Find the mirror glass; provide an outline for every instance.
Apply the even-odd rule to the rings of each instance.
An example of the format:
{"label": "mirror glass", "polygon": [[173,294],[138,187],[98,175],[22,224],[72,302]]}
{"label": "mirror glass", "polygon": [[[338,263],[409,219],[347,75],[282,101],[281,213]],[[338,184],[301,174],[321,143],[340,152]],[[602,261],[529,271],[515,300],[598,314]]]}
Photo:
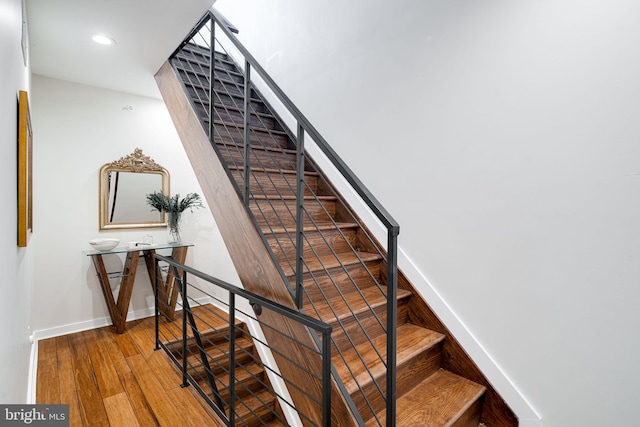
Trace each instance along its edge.
{"label": "mirror glass", "polygon": [[165,213],[154,210],[146,201],[146,194],[159,191],[169,195],[169,175],[167,171],[147,156],[143,156],[141,149],[136,149],[133,153],[116,161],[103,165],[100,171],[100,229],[159,227],[166,226]]}

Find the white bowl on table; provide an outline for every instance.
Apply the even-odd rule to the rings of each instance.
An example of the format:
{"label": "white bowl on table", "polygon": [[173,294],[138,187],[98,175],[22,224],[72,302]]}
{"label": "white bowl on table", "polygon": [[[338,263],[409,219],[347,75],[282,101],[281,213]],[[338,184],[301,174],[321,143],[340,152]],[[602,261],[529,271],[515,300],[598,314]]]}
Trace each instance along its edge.
{"label": "white bowl on table", "polygon": [[116,247],[119,243],[121,239],[113,238],[98,238],[94,239],[91,239],[89,242],[93,249],[100,251],[109,251]]}

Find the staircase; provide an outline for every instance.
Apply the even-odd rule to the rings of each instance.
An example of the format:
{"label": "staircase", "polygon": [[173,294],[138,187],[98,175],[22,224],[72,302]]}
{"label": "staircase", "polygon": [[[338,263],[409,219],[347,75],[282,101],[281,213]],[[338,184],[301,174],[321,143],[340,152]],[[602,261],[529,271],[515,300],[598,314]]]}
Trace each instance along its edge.
{"label": "staircase", "polygon": [[[157,75],[157,80],[185,146],[193,133],[179,116],[185,106],[171,109],[172,101],[178,95],[166,83],[177,76],[203,129],[211,131],[214,151],[240,199],[244,198],[252,221],[283,282],[276,294],[287,289],[293,294],[298,282],[302,283],[302,311],[333,326],[332,362],[337,383],[354,415],[353,423],[371,426],[387,425],[385,410],[387,333],[387,259],[385,250],[309,156],[296,157],[297,138],[283,123],[253,83],[246,87],[243,70],[224,52],[215,52],[213,110],[209,99],[210,51],[208,47],[188,42]],[[395,426],[518,426],[516,417],[402,273],[398,277],[397,302],[396,380],[397,405]],[[302,217],[297,217],[296,193],[304,193]],[[198,176],[207,173],[201,160],[191,157]],[[296,232],[296,224],[301,220],[304,225],[302,241]],[[296,259],[296,246],[302,243],[303,263]],[[245,135],[251,141],[247,151],[249,162],[247,168],[244,143]],[[246,106],[250,112],[249,129],[245,125],[244,113]],[[297,182],[297,169],[303,170],[304,182]],[[216,218],[229,215],[220,208]],[[247,267],[235,265],[241,275]],[[213,123],[209,122],[209,111],[213,111]],[[229,249],[236,263],[235,248]],[[227,246],[242,244],[235,240]]]}
{"label": "staircase", "polygon": [[[229,416],[230,398],[229,388],[230,356],[228,314],[211,305],[192,307],[198,339],[194,339],[194,330],[188,325],[187,354],[188,372],[197,382],[201,389],[205,391],[213,402],[220,402],[222,410]],[[258,355],[252,338],[243,322],[237,321],[235,325],[236,343],[236,374],[235,389],[236,403],[235,410],[236,424],[243,426],[283,426],[284,416],[280,409],[263,366]],[[183,366],[182,317],[179,310],[174,321],[160,318],[159,335],[166,349],[173,357],[178,366]],[[202,357],[201,348],[206,352],[206,359]],[[213,377],[213,388],[210,381]]]}

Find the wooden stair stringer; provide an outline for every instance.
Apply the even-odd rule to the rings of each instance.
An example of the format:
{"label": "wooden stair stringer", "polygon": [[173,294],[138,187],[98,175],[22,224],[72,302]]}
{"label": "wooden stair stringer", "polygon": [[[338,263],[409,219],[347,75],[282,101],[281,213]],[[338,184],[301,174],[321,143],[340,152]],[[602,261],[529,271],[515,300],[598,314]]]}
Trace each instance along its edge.
{"label": "wooden stair stringer", "polygon": [[[179,79],[168,60],[154,76],[171,117],[203,192],[204,197],[217,223],[224,241],[244,288],[268,299],[289,307],[295,307],[294,302],[268,251],[233,186],[224,168],[209,141]],[[263,328],[268,344],[278,351],[273,353],[279,368],[284,377],[294,374],[304,383],[314,385],[315,399],[320,400],[321,388],[316,377],[307,374],[306,379],[300,379],[301,371],[296,365],[305,367],[313,373],[320,364],[320,360],[309,360],[307,351],[267,328]],[[314,348],[316,344],[307,328],[270,310],[262,310],[261,320],[268,324],[279,326],[293,335],[304,345]],[[338,387],[332,381],[332,424],[338,426],[352,426],[355,421]],[[322,421],[321,408],[307,395],[293,388],[289,391],[297,408],[321,425]],[[286,359],[277,353],[286,354]]]}

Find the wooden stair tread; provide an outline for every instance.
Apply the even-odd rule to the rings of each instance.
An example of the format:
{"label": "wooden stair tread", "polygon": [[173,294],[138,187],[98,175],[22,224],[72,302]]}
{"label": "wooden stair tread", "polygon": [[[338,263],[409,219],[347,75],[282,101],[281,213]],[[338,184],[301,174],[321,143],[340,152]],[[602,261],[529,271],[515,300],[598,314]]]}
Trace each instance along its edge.
{"label": "wooden stair tread", "polygon": [[[286,175],[296,175],[297,172],[294,170],[283,169],[261,168],[260,169],[256,168],[250,168],[252,172],[256,172],[271,173],[281,175],[279,174]],[[229,166],[229,170],[243,171],[245,170],[244,166]],[[318,176],[319,174],[314,171],[305,171],[304,174],[306,176]]]}
{"label": "wooden stair tread", "polygon": [[[209,73],[202,70],[197,69],[188,67],[182,64],[175,64],[175,68],[182,71],[203,77],[209,79]],[[235,81],[221,77],[216,74],[215,79],[219,81],[224,83],[233,84],[244,89],[244,83],[235,82]],[[195,64],[208,68],[208,63],[203,63],[202,61],[192,58],[181,57],[180,59],[183,59],[191,64]],[[235,75],[244,78],[242,74],[234,71],[222,68],[216,68],[227,73]]]}
{"label": "wooden stair tread", "polygon": [[[222,311],[218,308],[208,304],[209,305],[193,307],[192,310],[197,320],[197,324],[201,336],[205,336],[210,339],[218,334],[229,334],[229,329],[228,318],[228,314]],[[170,321],[163,317],[159,317],[159,328],[162,340],[166,343],[171,343],[170,337],[179,337],[182,333],[182,310],[175,311],[176,320]],[[244,323],[240,320],[236,319],[235,323],[236,329],[236,334],[240,337]],[[193,339],[193,330],[189,325],[187,328],[187,338]]]}
{"label": "wooden stair tread", "polygon": [[[314,257],[309,259],[305,259],[306,264],[304,268],[304,273],[328,270],[342,266],[344,267],[381,260],[381,256],[376,253],[360,252],[356,253],[351,252],[345,253],[337,253],[339,259],[332,255],[327,257],[321,261]],[[285,275],[289,277],[294,275],[293,269],[287,265],[282,266]]]}
{"label": "wooden stair tread", "polygon": [[[251,145],[251,150],[255,150],[268,151],[276,153],[281,153],[294,155],[296,154],[296,150],[289,149],[277,147],[272,147],[260,145]],[[223,140],[216,139],[215,142],[218,145],[224,145],[234,147],[244,148],[243,146],[236,144]]]}
{"label": "wooden stair tread", "polygon": [[[373,350],[371,343],[365,343],[345,352],[341,355],[333,354],[332,361],[349,394],[356,392],[358,387],[370,383],[375,379],[379,382],[386,374],[386,367],[379,355],[386,359],[386,334],[372,339],[377,352]],[[430,348],[443,342],[445,338],[443,334],[415,325],[407,323],[398,327],[396,345],[397,350],[396,357],[396,365],[399,366],[423,353],[428,352]]]}
{"label": "wooden stair tread", "polygon": [[[187,51],[192,54],[194,53],[202,55],[206,57],[207,61],[204,62],[198,59],[184,55],[181,50],[178,54],[178,56],[184,59],[191,60],[201,63],[208,66],[210,63],[210,52],[209,48],[204,47],[200,46],[187,44],[183,47],[183,51]],[[214,53],[215,60],[220,62],[224,62],[235,66],[234,62],[228,58],[228,54],[216,50]]]}
{"label": "wooden stair tread", "polygon": [[[369,287],[356,291],[347,292],[341,296],[334,297],[328,300],[314,301],[313,304],[316,308],[309,308],[310,303],[305,304],[305,309],[307,313],[319,316],[321,320],[327,323],[332,323],[338,320],[342,320],[348,317],[370,311],[375,308],[387,304],[387,299],[382,290],[374,286]],[[411,291],[398,289],[397,294],[397,300],[410,297],[412,295]]]}
{"label": "wooden stair tread", "polygon": [[[325,231],[338,229],[342,229],[357,228],[359,224],[350,222],[327,222],[325,223],[319,223],[314,226],[307,226],[303,227],[303,231],[306,232]],[[263,234],[267,235],[278,234],[283,234],[285,233],[294,234],[296,231],[295,227],[273,227],[269,229],[263,229]]]}
{"label": "wooden stair tread", "polygon": [[[287,133],[283,131],[254,126],[250,126],[250,130],[256,131],[257,132],[273,134],[279,136],[288,137]],[[223,126],[226,128],[230,127],[239,129],[244,130],[244,123],[240,124],[240,123],[229,122],[220,120],[214,120],[214,125],[218,125]],[[295,150],[292,151],[295,153]]]}
{"label": "wooden stair tread", "polygon": [[[396,420],[397,425],[426,425],[435,427],[444,426],[459,425],[454,423],[462,417],[468,409],[480,399],[485,391],[485,387],[476,383],[445,370],[440,370],[424,380],[402,396],[397,399]],[[386,419],[384,412],[379,415],[380,421],[384,426]],[[378,425],[375,420],[369,420],[365,425]],[[478,425],[479,421],[473,421],[468,425]]]}
{"label": "wooden stair tread", "polygon": [[[242,396],[250,393],[251,384],[262,381],[261,377],[264,372],[264,368],[260,365],[256,363],[249,363],[241,367],[236,367],[236,390],[236,394]],[[225,400],[229,397],[229,373],[224,371],[214,376],[221,397]],[[208,386],[208,379],[203,365],[197,365],[188,371],[198,382],[202,386]]]}
{"label": "wooden stair tread", "polygon": [[[216,346],[207,345],[210,343],[204,340],[203,339],[203,344],[209,356],[214,359],[228,357],[229,341],[218,342]],[[182,340],[177,340],[175,341],[171,341],[165,344],[168,350],[180,359],[182,352]],[[251,339],[245,336],[236,338],[236,349],[248,349],[253,348],[254,345]],[[199,354],[195,340],[191,336],[187,343],[189,352],[188,354],[190,358],[194,354]]]}
{"label": "wooden stair tread", "polygon": [[[234,111],[242,114],[244,110],[239,107],[232,105],[220,104],[216,104],[217,107],[222,108],[226,110],[232,110]],[[276,119],[272,114],[258,111],[251,111],[252,116],[253,115],[260,116],[264,118],[272,119],[276,120]],[[209,104],[209,100],[203,100],[202,99],[203,103]]]}
{"label": "wooden stair tread", "polygon": [[[276,398],[274,394],[267,390],[263,389],[240,399],[236,400],[236,414],[251,426],[252,424],[247,421],[257,417],[261,419],[274,415],[270,412],[275,409]],[[263,424],[259,421],[258,422],[261,426]]]}
{"label": "wooden stair tread", "polygon": [[[295,195],[252,195],[251,198],[253,200],[267,200],[278,201],[282,200],[287,201],[294,201],[297,199]],[[304,198],[305,201],[312,201],[316,200],[323,201],[333,201],[337,200],[335,196],[327,195],[305,195]]]}

